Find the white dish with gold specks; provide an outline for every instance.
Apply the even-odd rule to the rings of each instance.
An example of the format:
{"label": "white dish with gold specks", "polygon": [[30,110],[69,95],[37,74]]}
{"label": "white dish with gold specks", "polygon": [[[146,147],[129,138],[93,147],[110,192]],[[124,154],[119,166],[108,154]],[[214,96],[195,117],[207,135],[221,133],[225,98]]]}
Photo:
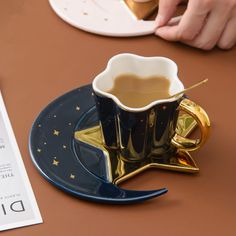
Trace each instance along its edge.
{"label": "white dish with gold specks", "polygon": [[123,0],[49,0],[51,6],[57,15],[65,21],[73,26],[88,32],[107,36],[124,37],[133,36],[137,36],[146,35],[154,33],[155,29],[155,22],[151,21],[137,20],[132,14],[126,5]]}

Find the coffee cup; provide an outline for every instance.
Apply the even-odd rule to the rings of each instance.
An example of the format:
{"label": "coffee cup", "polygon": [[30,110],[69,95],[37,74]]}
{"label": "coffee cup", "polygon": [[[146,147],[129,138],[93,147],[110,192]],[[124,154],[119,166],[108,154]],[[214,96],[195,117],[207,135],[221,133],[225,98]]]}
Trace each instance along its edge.
{"label": "coffee cup", "polygon": [[[102,136],[103,145],[109,149],[115,149],[119,150],[122,157],[128,161],[140,161],[150,157],[155,158],[172,155],[179,149],[187,151],[192,151],[201,147],[207,139],[210,128],[210,122],[207,114],[201,107],[181,94],[175,97],[170,96],[184,90],[184,85],[177,76],[178,71],[176,63],[169,58],[161,57],[144,57],[132,54],[125,53],[114,56],[110,59],[105,70],[96,76],[92,84],[99,120]],[[125,74],[138,76],[144,84],[150,77],[165,78],[169,84],[169,96],[159,99],[153,99],[147,104],[140,107],[130,106],[121,101],[121,99],[110,92],[112,89],[118,77]],[[179,135],[176,130],[177,119],[180,111],[186,112],[195,119],[200,129],[200,137],[197,139],[190,139]],[[127,82],[123,82],[124,84],[123,88],[125,91]]]}

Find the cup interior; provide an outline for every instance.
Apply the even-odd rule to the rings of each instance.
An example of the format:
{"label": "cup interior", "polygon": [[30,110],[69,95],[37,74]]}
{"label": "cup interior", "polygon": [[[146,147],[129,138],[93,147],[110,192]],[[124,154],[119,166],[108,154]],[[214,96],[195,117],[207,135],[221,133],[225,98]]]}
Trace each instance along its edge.
{"label": "cup interior", "polygon": [[[184,87],[177,75],[177,67],[176,63],[169,59],[164,57],[143,57],[132,54],[120,54],[110,59],[108,63],[107,68],[94,79],[93,84],[93,88],[95,92],[100,95],[109,97],[113,99],[118,105],[123,106],[127,109],[129,108],[120,102],[118,98],[111,94],[107,92],[112,89],[115,80],[119,75],[126,74],[134,74],[145,80],[146,79],[152,76],[163,76],[170,81],[169,95],[173,95],[182,91]],[[180,97],[169,99],[164,99],[157,101],[153,101],[149,106],[154,103],[167,102],[176,100]],[[145,109],[146,107],[142,108],[135,108],[138,109]]]}

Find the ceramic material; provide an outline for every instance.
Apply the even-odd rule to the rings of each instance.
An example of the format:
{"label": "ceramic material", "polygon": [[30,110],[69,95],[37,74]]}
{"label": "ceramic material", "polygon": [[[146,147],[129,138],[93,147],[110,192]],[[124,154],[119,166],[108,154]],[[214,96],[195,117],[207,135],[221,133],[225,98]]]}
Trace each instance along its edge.
{"label": "ceramic material", "polygon": [[[205,112],[200,106],[185,98],[182,93],[178,96],[154,101],[144,107],[136,108],[129,107],[124,104],[115,96],[108,92],[112,87],[117,76],[124,74],[135,74],[144,80],[152,76],[162,76],[169,80],[170,84],[169,92],[170,96],[178,93],[184,90],[184,86],[177,76],[177,66],[172,60],[162,57],[143,57],[132,54],[125,53],[114,56],[109,61],[106,68],[103,72],[96,76],[92,84],[96,100],[96,105],[101,126],[102,135],[105,147],[118,150],[125,159],[131,161],[140,161],[151,156],[155,158],[166,156],[171,156],[177,152],[177,148],[187,151],[192,151],[200,148],[207,138],[209,132],[210,124],[209,118]],[[176,133],[176,126],[178,118],[179,110],[184,110],[198,122],[201,132],[201,138],[198,140],[190,140],[183,137]]]}
{"label": "ceramic material", "polygon": [[[46,107],[40,114],[33,125],[30,135],[29,149],[33,162],[43,177],[57,187],[64,191],[83,199],[100,202],[109,203],[122,204],[135,203],[159,196],[167,192],[165,188],[159,190],[147,191],[135,191],[125,190],[120,188],[103,178],[106,172],[104,164],[101,160],[98,168],[93,168],[101,155],[100,151],[95,148],[83,153],[83,148],[74,140],[73,135],[77,129],[79,122],[86,114],[89,110],[95,106],[91,86],[89,85],[70,92],[57,99]],[[96,125],[98,121],[95,114],[95,119],[91,119],[80,127],[84,129]],[[86,159],[91,171],[81,163]],[[80,156],[82,151],[83,157]]]}
{"label": "ceramic material", "polygon": [[[98,124],[98,116],[96,108],[94,107],[88,110],[80,120],[75,128],[75,138],[78,143],[75,147],[77,153],[80,153],[80,161],[87,169],[99,177],[115,184],[119,184],[124,181],[150,168],[163,169],[174,171],[192,173],[196,173],[200,171],[196,164],[190,153],[180,150],[173,155],[164,155],[157,158],[155,156],[151,156],[140,161],[128,161],[124,159],[119,150],[106,148],[103,144],[101,130]],[[178,118],[177,132],[185,137],[191,133],[197,125],[195,120],[187,114],[183,114]],[[85,129],[82,127],[90,127]]]}
{"label": "ceramic material", "polygon": [[80,29],[93,33],[108,36],[124,37],[146,35],[154,33],[155,29],[155,21],[148,21],[138,20],[123,1],[117,0],[53,0],[49,0],[51,6],[57,15],[65,21],[70,24]]}

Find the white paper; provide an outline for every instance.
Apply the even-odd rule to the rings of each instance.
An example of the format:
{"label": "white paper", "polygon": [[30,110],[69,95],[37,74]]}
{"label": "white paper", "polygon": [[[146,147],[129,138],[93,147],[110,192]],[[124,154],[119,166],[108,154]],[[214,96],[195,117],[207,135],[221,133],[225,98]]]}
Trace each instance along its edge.
{"label": "white paper", "polygon": [[42,220],[37,203],[24,166],[18,146],[10,123],[4,104],[1,93],[0,94],[0,231],[34,224],[42,223]]}

